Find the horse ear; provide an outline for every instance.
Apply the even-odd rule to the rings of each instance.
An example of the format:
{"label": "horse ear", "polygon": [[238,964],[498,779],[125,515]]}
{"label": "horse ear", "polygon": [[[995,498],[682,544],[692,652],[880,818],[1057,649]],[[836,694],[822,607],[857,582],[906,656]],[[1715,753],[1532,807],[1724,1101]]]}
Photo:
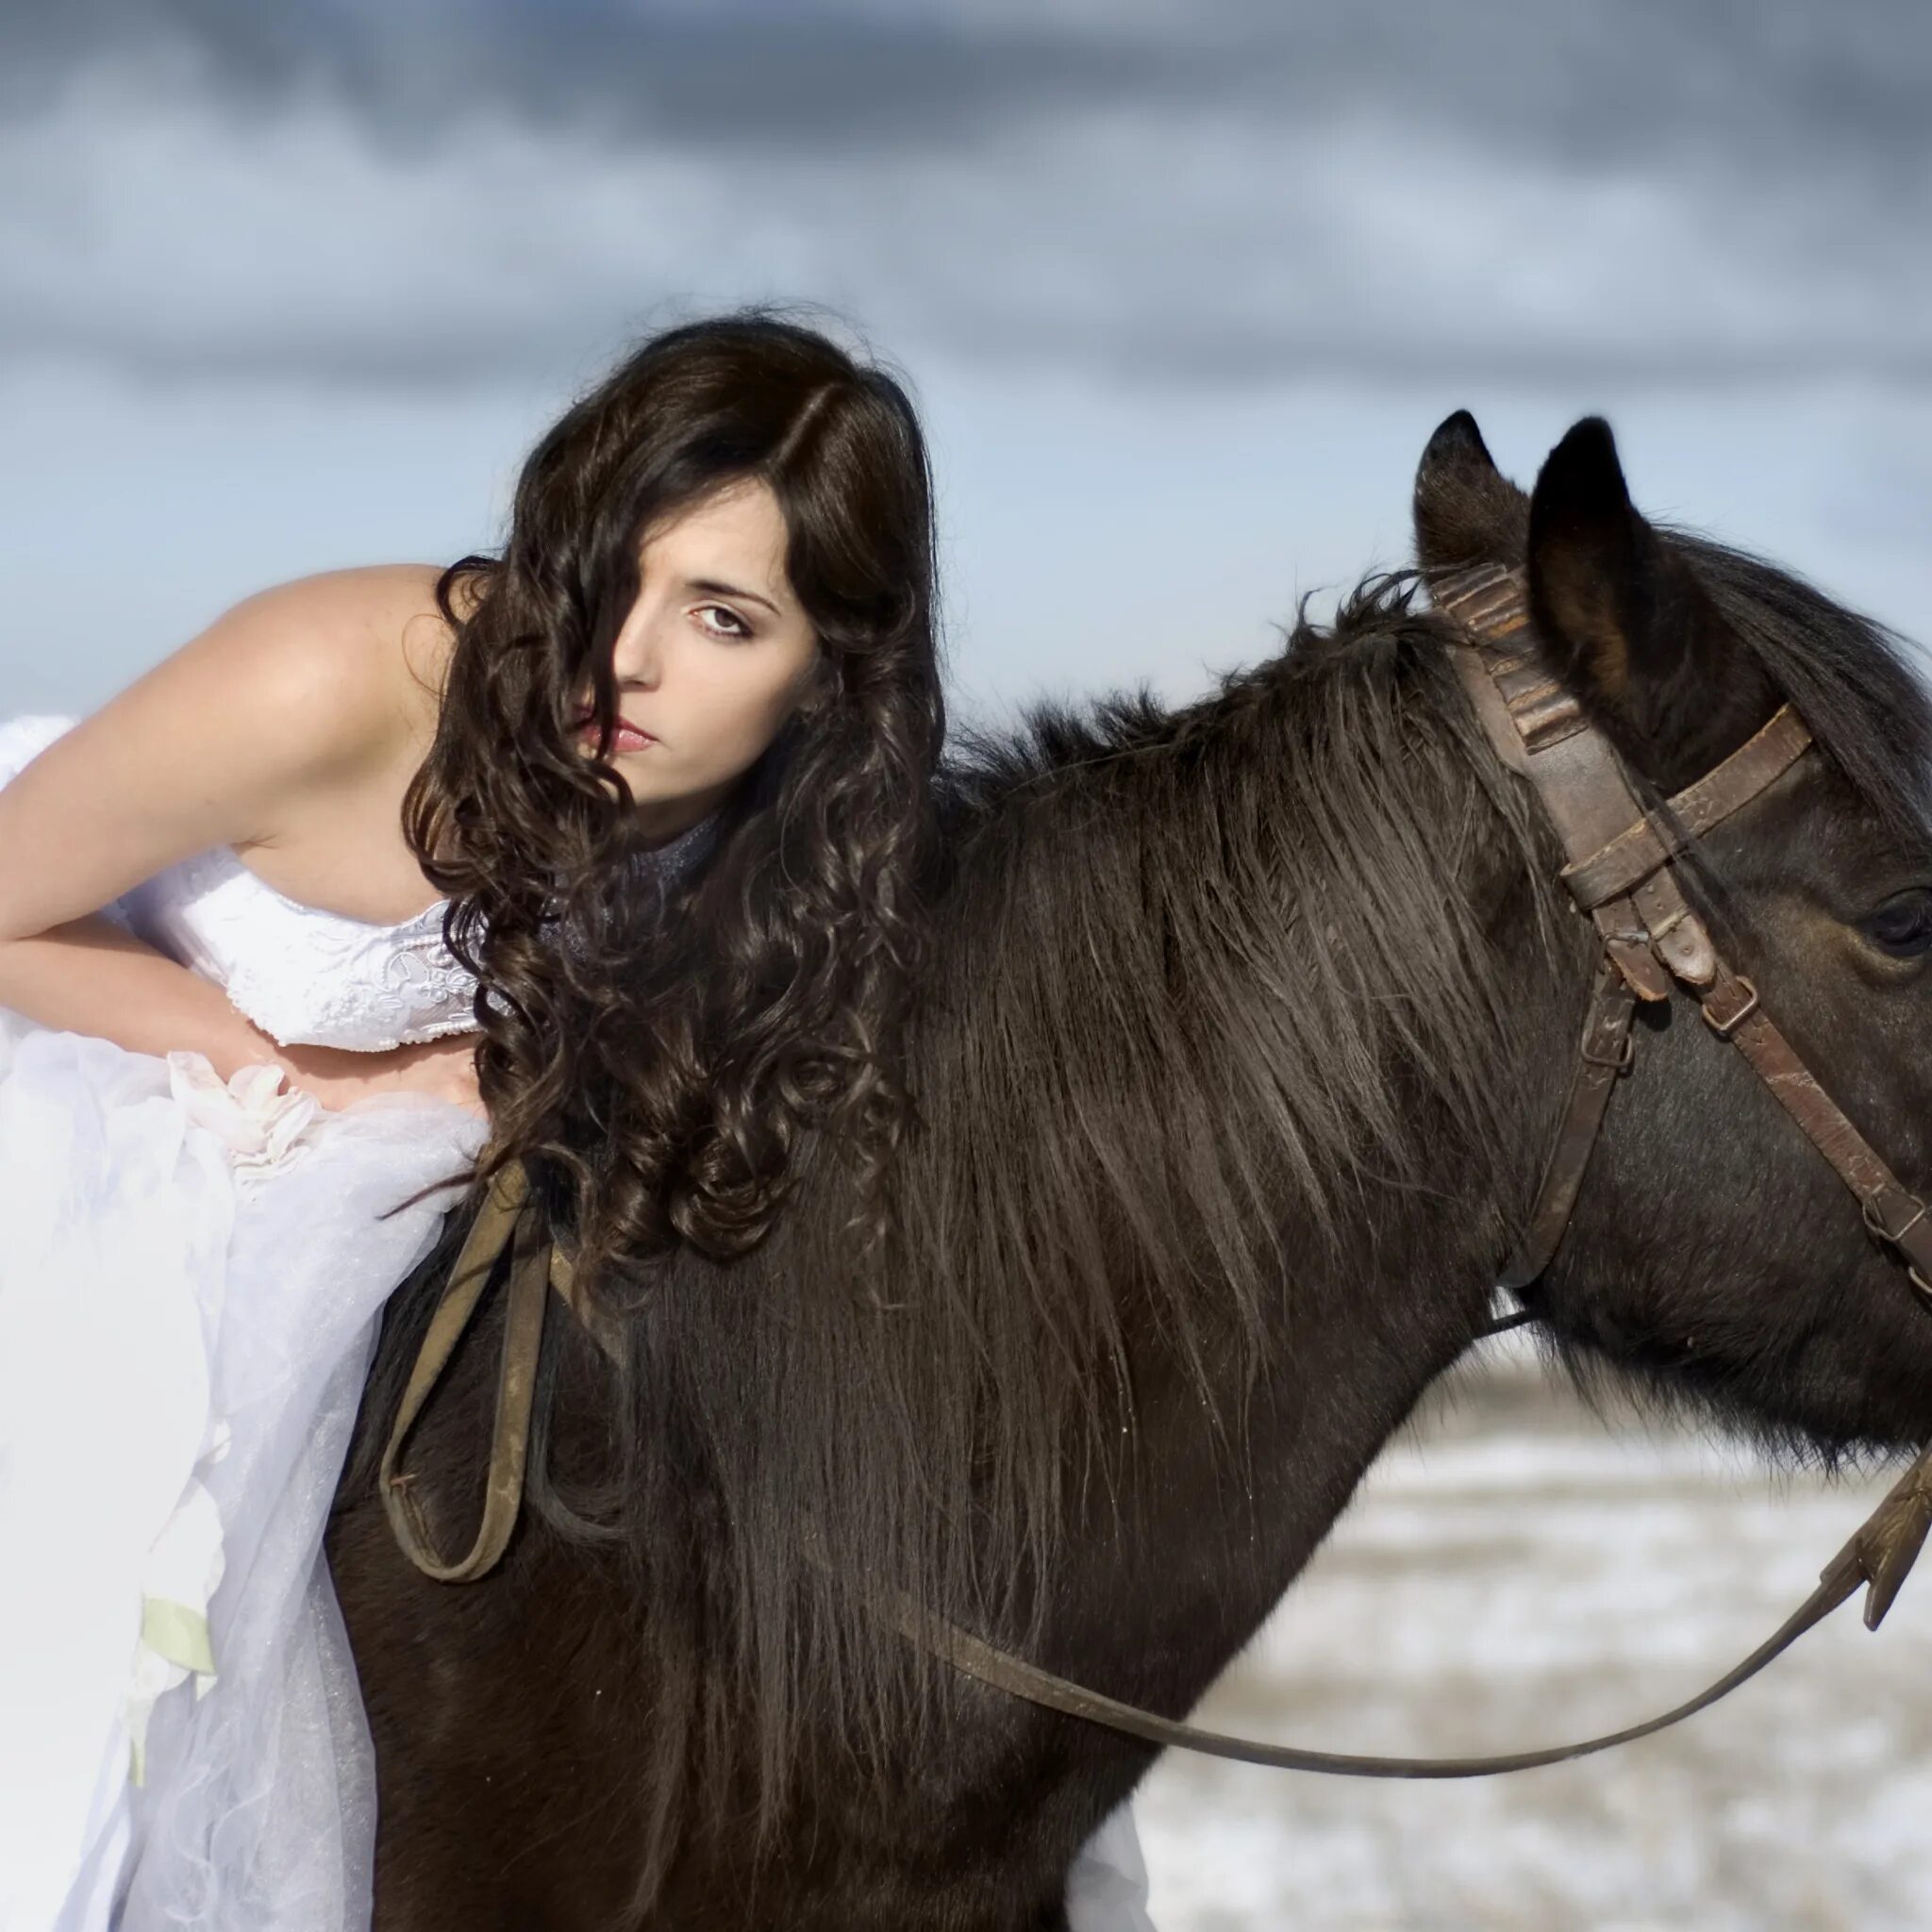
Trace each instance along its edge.
{"label": "horse ear", "polygon": [[1649,738],[1665,729],[1674,694],[1695,682],[1704,626],[1690,585],[1630,499],[1611,431],[1600,417],[1576,423],[1547,458],[1539,475],[1529,507],[1526,572],[1532,610],[1557,668],[1576,693]]}
{"label": "horse ear", "polygon": [[1654,777],[1675,784],[1694,775],[1748,736],[1774,702],[1769,682],[1735,641],[1683,562],[1632,504],[1610,428],[1600,417],[1576,423],[1547,458],[1538,477],[1529,506],[1526,574],[1531,609],[1554,663],[1568,686],[1611,727],[1630,756]]}
{"label": "horse ear", "polygon": [[1522,562],[1527,526],[1528,498],[1497,469],[1472,414],[1458,409],[1437,428],[1424,452],[1415,479],[1413,513],[1417,556],[1425,579],[1484,562],[1512,567]]}

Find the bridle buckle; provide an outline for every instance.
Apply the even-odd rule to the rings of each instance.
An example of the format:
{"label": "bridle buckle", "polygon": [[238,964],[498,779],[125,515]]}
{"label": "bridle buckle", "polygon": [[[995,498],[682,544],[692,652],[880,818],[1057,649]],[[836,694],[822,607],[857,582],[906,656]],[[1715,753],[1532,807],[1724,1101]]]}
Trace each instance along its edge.
{"label": "bridle buckle", "polygon": [[[1879,1217],[1870,1197],[1861,1198],[1861,1215],[1869,1230],[1877,1238],[1890,1244],[1898,1245],[1918,1223],[1925,1219],[1928,1211],[1927,1205],[1908,1195],[1912,1201],[1914,1210],[1897,1231],[1890,1230]],[[1918,1284],[1930,1294],[1932,1290],[1922,1281]],[[1912,1271],[1916,1278],[1917,1271],[1915,1266]]]}
{"label": "bridle buckle", "polygon": [[1714,1012],[1712,1003],[1707,1000],[1700,1002],[1700,1011],[1705,1021],[1720,1039],[1729,1040],[1738,1027],[1758,1008],[1760,996],[1754,983],[1746,976],[1740,974],[1735,977],[1735,984],[1747,997],[1732,1012],[1721,1015]]}
{"label": "bridle buckle", "polygon": [[1621,1038],[1618,1050],[1613,1054],[1604,1054],[1587,1043],[1579,1048],[1578,1058],[1588,1064],[1607,1069],[1620,1075],[1628,1073],[1634,1065],[1635,1052],[1634,1038],[1626,1031]]}

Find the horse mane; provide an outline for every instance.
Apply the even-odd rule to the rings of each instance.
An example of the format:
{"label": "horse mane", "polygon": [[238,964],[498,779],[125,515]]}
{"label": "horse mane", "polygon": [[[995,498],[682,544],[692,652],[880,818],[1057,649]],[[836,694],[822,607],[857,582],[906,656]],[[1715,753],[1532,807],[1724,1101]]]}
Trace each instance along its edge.
{"label": "horse mane", "polygon": [[[1002,1641],[1026,1647],[1050,1624],[1071,1524],[1123,1517],[1120,1481],[1152,1357],[1192,1384],[1239,1454],[1241,1407],[1302,1278],[1352,1254],[1376,1200],[1451,1171],[1472,1203],[1507,1201],[1536,1166],[1524,1096],[1503,1079],[1514,989],[1478,899],[1516,891],[1548,958],[1580,958],[1539,809],[1491,753],[1444,653],[1445,621],[1414,606],[1413,573],[1367,578],[1324,627],[1301,613],[1280,653],[1173,710],[1141,689],[1073,708],[1040,700],[1010,732],[957,729],[937,781],[944,837],[929,890],[942,936],[906,1047],[918,1113],[890,1172],[891,1235],[872,1274],[858,1274],[838,1145],[807,1137],[797,1194],[761,1246],[728,1264],[684,1247],[640,1269],[613,1388],[567,1369],[553,1331],[539,1389],[528,1505],[553,1535],[600,1546],[623,1564],[654,1629],[654,1870],[686,1817],[723,1815],[750,1752],[760,1826],[771,1828],[818,1750],[897,1765],[945,1722],[958,1683],[876,1614],[878,1589],[892,1589]],[[1903,814],[1915,808],[1927,734],[1924,698],[1877,631],[1773,568],[1700,540],[1681,539],[1716,600],[1864,794]],[[367,1480],[447,1258],[447,1245],[391,1304],[351,1481]],[[559,1417],[602,1402],[611,1459],[594,1483],[548,1466]]]}

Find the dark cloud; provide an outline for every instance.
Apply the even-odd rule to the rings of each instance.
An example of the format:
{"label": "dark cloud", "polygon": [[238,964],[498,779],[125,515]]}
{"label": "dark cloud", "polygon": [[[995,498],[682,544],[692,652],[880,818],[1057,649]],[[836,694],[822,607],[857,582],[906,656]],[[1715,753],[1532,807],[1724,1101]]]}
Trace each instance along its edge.
{"label": "dark cloud", "polygon": [[896,342],[1191,380],[1247,381],[1303,371],[1541,379],[1578,369],[1703,383],[1847,371],[1921,384],[1928,369],[1931,10],[1918,0],[1509,1],[1428,8],[1408,0],[974,4],[613,6],[595,0],[392,5],[339,0],[272,8],[242,0],[73,0],[8,15],[0,152],[28,187],[0,222],[0,354],[67,352],[158,369],[246,366],[327,377],[481,380],[558,366],[667,297],[821,296]]}
{"label": "dark cloud", "polygon": [[1170,64],[1166,50],[1034,25],[971,30],[969,9],[866,15],[824,8],[712,6],[701,11],[582,4],[375,8],[342,3],[269,8],[242,0],[80,0],[77,6],[34,10],[9,46],[10,92],[25,100],[111,56],[181,62],[221,98],[252,113],[321,93],[353,115],[374,138],[405,150],[458,130],[478,112],[508,113],[533,128],[712,150],[889,154],[943,140],[995,135],[1004,126],[1099,100],[1131,101],[1162,85]]}
{"label": "dark cloud", "polygon": [[1186,7],[989,7],[973,0],[909,0],[870,8],[816,4],[610,5],[608,0],[440,0],[398,8],[365,0],[308,0],[298,8],[264,8],[256,0],[19,0],[6,10],[8,94],[31,101],[64,75],[114,57],[186,55],[229,100],[258,111],[299,91],[324,91],[387,140],[419,141],[486,107],[539,125],[726,147],[921,146],[1044,116],[1208,101],[1240,113],[1325,114],[1357,102],[1451,124],[1575,166],[1656,156],[1658,147],[1877,168],[1927,158],[1932,8],[1908,0],[1492,0],[1433,8],[1404,0],[1197,0]]}

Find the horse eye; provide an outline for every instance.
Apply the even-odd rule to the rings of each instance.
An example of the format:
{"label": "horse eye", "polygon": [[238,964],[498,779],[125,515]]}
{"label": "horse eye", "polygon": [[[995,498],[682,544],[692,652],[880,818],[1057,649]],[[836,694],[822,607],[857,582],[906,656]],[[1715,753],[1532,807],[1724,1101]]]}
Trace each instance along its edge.
{"label": "horse eye", "polygon": [[1859,929],[1872,943],[1896,958],[1913,958],[1932,950],[1932,889],[1916,889],[1897,894],[1858,921]]}

